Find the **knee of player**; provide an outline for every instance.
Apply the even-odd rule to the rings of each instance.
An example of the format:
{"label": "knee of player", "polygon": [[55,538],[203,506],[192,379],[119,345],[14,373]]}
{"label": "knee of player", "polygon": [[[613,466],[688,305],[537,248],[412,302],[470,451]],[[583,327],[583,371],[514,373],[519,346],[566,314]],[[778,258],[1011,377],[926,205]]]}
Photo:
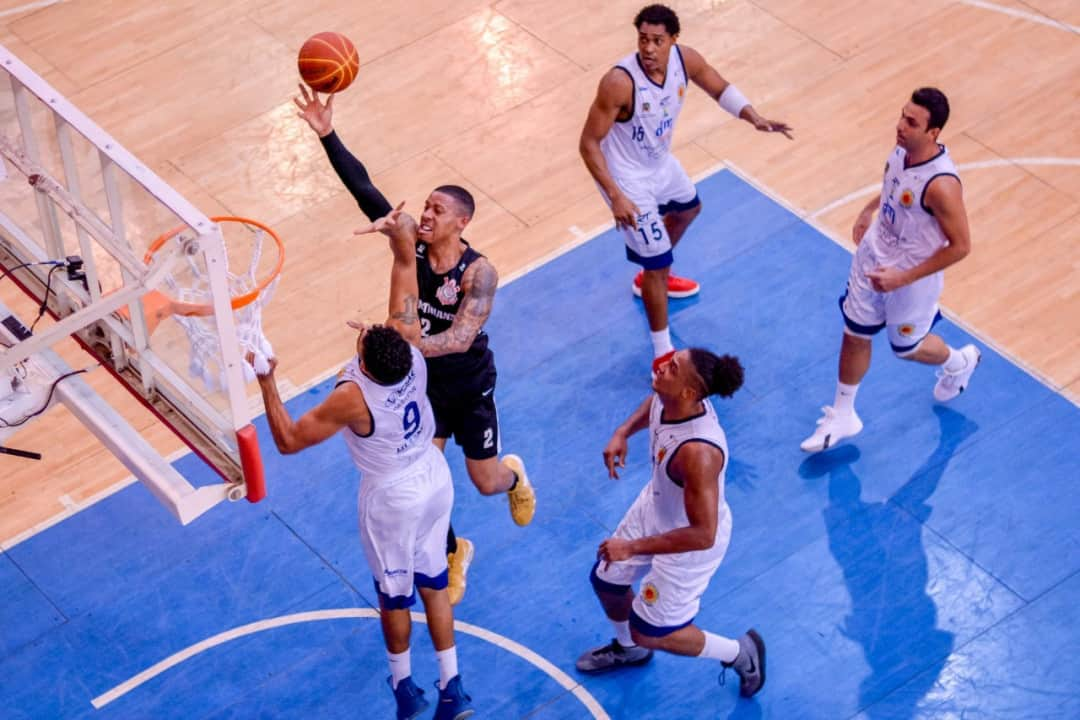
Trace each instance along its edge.
{"label": "knee of player", "polygon": [[631,638],[636,645],[650,649],[663,649],[664,642],[664,637],[657,637],[648,635],[640,632],[631,625]]}
{"label": "knee of player", "polygon": [[471,473],[470,476],[475,486],[482,495],[495,495],[500,493],[498,473],[485,469]]}
{"label": "knee of player", "polygon": [[911,346],[898,346],[894,344],[891,346],[894,354],[897,357],[904,360],[913,360],[921,344],[921,342]]}

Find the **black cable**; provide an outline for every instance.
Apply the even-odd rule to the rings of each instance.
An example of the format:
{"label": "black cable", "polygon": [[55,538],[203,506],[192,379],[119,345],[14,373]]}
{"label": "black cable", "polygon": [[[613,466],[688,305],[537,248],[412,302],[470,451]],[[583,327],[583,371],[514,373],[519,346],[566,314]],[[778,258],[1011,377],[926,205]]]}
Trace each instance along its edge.
{"label": "black cable", "polygon": [[57,264],[50,269],[47,276],[46,291],[43,299],[39,307],[39,310],[37,316],[30,327],[30,332],[32,333],[37,324],[41,319],[47,309],[47,301],[51,291],[51,285],[53,274],[64,266],[63,264]]}
{"label": "black cable", "polygon": [[41,460],[42,456],[40,453],[1,446],[0,447],[0,454],[4,454],[35,460]]}
{"label": "black cable", "polygon": [[18,422],[10,423],[0,417],[0,427],[9,428],[21,426],[33,418],[43,413],[49,406],[56,388],[59,383],[68,377],[87,372],[89,368],[84,368],[63,374],[54,380],[50,388],[49,393],[42,407],[19,420]]}
{"label": "black cable", "polygon": [[46,261],[40,261],[24,263],[15,266],[9,269],[4,269],[2,274],[0,274],[0,282],[9,275],[20,269],[33,266],[42,265],[49,265],[62,266],[66,263],[63,261],[50,260]]}

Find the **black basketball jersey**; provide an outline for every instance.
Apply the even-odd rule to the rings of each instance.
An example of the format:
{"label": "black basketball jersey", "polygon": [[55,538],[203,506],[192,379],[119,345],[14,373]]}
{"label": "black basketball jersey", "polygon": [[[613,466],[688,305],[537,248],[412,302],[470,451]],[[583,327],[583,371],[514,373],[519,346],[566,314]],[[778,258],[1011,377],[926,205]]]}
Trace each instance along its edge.
{"label": "black basketball jersey", "polygon": [[[462,278],[468,266],[483,256],[466,243],[466,249],[458,263],[446,273],[436,273],[428,262],[428,244],[417,241],[416,249],[419,301],[418,312],[424,337],[444,332],[450,328],[463,299]],[[485,392],[494,386],[495,374],[493,354],[488,347],[488,336],[482,327],[470,347],[465,352],[427,358],[429,377],[429,388],[437,392],[442,389],[453,389],[462,391]]]}

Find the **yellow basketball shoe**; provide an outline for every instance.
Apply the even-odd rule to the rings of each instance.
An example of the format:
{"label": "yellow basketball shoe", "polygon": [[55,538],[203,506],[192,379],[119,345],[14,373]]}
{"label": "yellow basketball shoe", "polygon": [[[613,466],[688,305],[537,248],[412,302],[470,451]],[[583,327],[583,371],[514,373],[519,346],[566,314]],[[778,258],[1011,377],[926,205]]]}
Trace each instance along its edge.
{"label": "yellow basketball shoe", "polygon": [[514,521],[518,526],[526,526],[532,521],[535,511],[536,501],[534,489],[528,479],[522,459],[516,455],[511,454],[503,457],[501,463],[515,473],[518,479],[515,487],[507,492],[509,500],[511,514]]}
{"label": "yellow basketball shoe", "polygon": [[457,605],[463,598],[466,587],[466,575],[473,558],[475,549],[472,542],[462,537],[457,537],[457,551],[447,555],[448,565],[448,593],[451,605]]}

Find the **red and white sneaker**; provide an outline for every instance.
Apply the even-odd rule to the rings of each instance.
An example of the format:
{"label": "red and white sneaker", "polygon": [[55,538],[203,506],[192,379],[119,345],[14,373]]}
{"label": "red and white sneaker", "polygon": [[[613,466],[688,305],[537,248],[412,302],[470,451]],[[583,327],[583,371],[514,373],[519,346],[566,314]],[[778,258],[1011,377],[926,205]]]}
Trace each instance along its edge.
{"label": "red and white sneaker", "polygon": [[[667,294],[669,298],[686,298],[691,297],[699,293],[700,289],[699,283],[690,279],[674,275],[669,273],[667,284],[668,288]],[[632,291],[635,296],[642,297],[641,285],[644,271],[640,271],[635,277],[632,286]]]}
{"label": "red and white sneaker", "polygon": [[675,349],[655,358],[652,362],[652,375],[654,379],[661,366],[670,360],[675,353]]}

